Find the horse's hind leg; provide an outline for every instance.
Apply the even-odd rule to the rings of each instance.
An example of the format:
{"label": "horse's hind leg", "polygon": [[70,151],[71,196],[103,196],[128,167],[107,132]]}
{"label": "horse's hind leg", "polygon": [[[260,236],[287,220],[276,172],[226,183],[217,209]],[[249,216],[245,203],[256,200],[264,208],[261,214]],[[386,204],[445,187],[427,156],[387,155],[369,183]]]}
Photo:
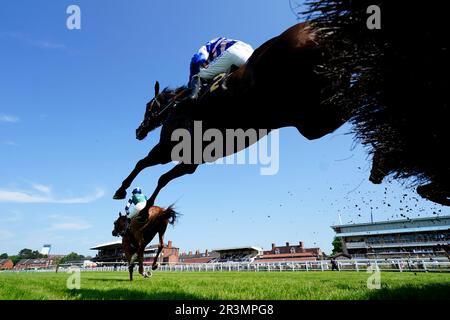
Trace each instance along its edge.
{"label": "horse's hind leg", "polygon": [[154,205],[155,200],[160,191],[171,181],[179,177],[183,176],[187,174],[191,174],[195,172],[199,164],[188,164],[180,163],[164,174],[159,178],[157,187],[147,202],[146,210],[147,209]]}
{"label": "horse's hind leg", "polygon": [[158,250],[154,259],[152,266],[152,270],[156,270],[158,267],[158,262],[157,264],[158,258],[164,246],[164,235],[167,227],[167,223],[163,228],[163,229],[159,231],[159,243]]}
{"label": "horse's hind leg", "polygon": [[441,187],[441,186],[436,184],[432,182],[428,184],[419,186],[416,189],[417,193],[422,197],[429,200],[442,205],[445,206],[450,206],[450,192],[449,192]]}
{"label": "horse's hind leg", "polygon": [[137,162],[136,166],[126,179],[122,183],[121,187],[114,193],[113,199],[125,199],[126,195],[126,189],[130,187],[131,184],[140,172],[146,168],[156,165],[161,164],[166,164],[171,161],[170,157],[170,153],[166,154],[160,144],[157,144],[149,153],[146,157]]}
{"label": "horse's hind leg", "polygon": [[393,169],[393,165],[391,157],[387,154],[384,154],[381,150],[376,150],[373,157],[371,173],[369,179],[372,183],[377,184],[381,184],[383,180]]}

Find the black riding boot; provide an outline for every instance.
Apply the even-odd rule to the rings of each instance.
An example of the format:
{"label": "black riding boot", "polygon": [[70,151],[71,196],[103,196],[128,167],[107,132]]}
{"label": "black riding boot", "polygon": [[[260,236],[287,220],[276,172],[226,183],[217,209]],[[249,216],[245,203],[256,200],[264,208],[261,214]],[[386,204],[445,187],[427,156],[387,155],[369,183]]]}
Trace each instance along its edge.
{"label": "black riding boot", "polygon": [[196,76],[195,76],[191,79],[190,86],[192,91],[191,92],[189,96],[189,99],[194,100],[198,99],[199,94],[201,89],[201,81],[200,77]]}
{"label": "black riding boot", "polygon": [[191,89],[191,92],[180,101],[174,104],[173,108],[179,111],[184,108],[185,109],[191,106],[192,106],[193,101],[194,102],[198,99],[201,88],[202,83],[200,78],[198,76],[194,76],[191,80],[189,84],[189,88]]}

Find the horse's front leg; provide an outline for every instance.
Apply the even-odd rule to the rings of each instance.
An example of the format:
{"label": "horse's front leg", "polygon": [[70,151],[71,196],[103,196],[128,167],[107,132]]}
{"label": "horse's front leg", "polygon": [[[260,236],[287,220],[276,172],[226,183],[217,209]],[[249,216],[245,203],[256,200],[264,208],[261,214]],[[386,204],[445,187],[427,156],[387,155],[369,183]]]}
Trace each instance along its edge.
{"label": "horse's front leg", "polygon": [[133,279],[133,272],[135,264],[135,263],[138,259],[138,254],[136,251],[134,254],[133,253],[129,259],[129,265],[128,270],[129,268],[130,281],[134,280]]}
{"label": "horse's front leg", "polygon": [[136,166],[126,179],[122,183],[121,187],[114,193],[113,199],[119,200],[120,199],[125,199],[127,194],[126,189],[130,187],[131,184],[140,172],[146,168],[156,165],[161,164],[166,164],[171,161],[170,158],[170,153],[164,152],[164,148],[162,148],[161,144],[157,144],[149,153],[146,157],[137,162]]}
{"label": "horse's front leg", "polygon": [[130,263],[128,267],[129,273],[130,282],[131,281],[133,281],[133,277],[134,263]]}
{"label": "horse's front leg", "polygon": [[144,253],[146,245],[142,232],[138,232],[140,233],[135,234],[135,238],[138,244],[137,248],[137,252],[132,256],[132,260],[133,262],[137,260],[138,260],[138,264],[139,266],[138,270],[141,275],[145,278],[149,276],[145,271],[144,273]]}
{"label": "horse's front leg", "polygon": [[143,245],[138,252],[139,266],[139,273],[145,278],[147,278],[152,275],[150,273],[150,275],[146,272],[144,270],[144,257],[145,245]]}
{"label": "horse's front leg", "polygon": [[127,237],[125,238],[123,238],[122,243],[123,250],[125,254],[126,259],[128,262],[129,277],[131,282],[133,279],[133,275],[134,265],[133,256],[134,258],[133,252],[131,247],[129,238]]}
{"label": "horse's front leg", "polygon": [[191,174],[195,172],[199,164],[188,164],[180,163],[159,178],[157,187],[147,202],[146,208],[149,208],[154,205],[155,200],[160,191],[171,181],[179,177],[183,176],[187,174]]}
{"label": "horse's front leg", "polygon": [[376,150],[373,157],[372,163],[372,167],[369,179],[372,183],[377,184],[381,184],[384,178],[388,175],[391,170],[391,166],[389,162],[389,156],[384,154],[379,150]]}

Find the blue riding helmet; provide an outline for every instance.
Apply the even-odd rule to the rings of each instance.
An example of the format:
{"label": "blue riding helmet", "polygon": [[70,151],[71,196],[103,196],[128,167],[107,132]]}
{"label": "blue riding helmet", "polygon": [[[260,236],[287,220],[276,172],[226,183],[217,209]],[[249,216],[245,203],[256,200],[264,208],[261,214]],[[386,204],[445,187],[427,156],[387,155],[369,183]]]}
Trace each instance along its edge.
{"label": "blue riding helmet", "polygon": [[141,188],[138,187],[136,188],[132,191],[132,194],[141,194],[142,192]]}

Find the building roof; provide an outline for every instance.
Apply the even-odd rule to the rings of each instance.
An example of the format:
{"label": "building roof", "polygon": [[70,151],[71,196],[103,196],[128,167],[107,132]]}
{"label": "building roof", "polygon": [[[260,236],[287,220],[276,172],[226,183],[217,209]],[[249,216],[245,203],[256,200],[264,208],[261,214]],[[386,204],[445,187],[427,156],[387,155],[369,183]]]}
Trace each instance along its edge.
{"label": "building roof", "polygon": [[366,223],[352,224],[334,225],[330,227],[334,229],[345,227],[357,227],[364,226],[381,225],[390,224],[403,223],[407,223],[425,221],[434,221],[445,220],[450,219],[450,216],[440,216],[438,217],[432,217],[414,218],[407,220],[409,219],[392,220],[386,221],[388,220]]}
{"label": "building roof", "polygon": [[234,247],[226,248],[214,249],[213,251],[217,252],[234,251],[252,250],[258,251],[259,252],[263,251],[263,249],[259,247],[255,246],[244,246],[240,247]]}
{"label": "building roof", "polygon": [[10,259],[0,259],[0,264],[2,264],[6,263],[10,261],[12,262],[12,260]]}
{"label": "building roof", "polygon": [[343,237],[352,236],[362,236],[386,234],[409,233],[432,231],[450,230],[450,216],[442,216],[438,217],[434,217],[411,219],[401,220],[383,221],[371,223],[356,224],[338,225],[332,226],[337,236]]}
{"label": "building roof", "polygon": [[119,240],[115,241],[102,244],[100,244],[90,248],[90,250],[99,250],[107,248],[112,248],[121,247],[122,245],[122,240]]}
{"label": "building roof", "polygon": [[380,230],[370,231],[348,232],[342,233],[338,233],[335,235],[339,237],[358,236],[378,235],[385,234],[409,233],[419,232],[430,231],[434,231],[449,230],[450,226],[437,226],[433,227],[420,227],[414,228],[392,229]]}
{"label": "building roof", "polygon": [[46,264],[52,261],[51,259],[45,258],[39,258],[37,259],[22,259],[19,261],[18,261],[16,265],[29,265],[42,264]]}

